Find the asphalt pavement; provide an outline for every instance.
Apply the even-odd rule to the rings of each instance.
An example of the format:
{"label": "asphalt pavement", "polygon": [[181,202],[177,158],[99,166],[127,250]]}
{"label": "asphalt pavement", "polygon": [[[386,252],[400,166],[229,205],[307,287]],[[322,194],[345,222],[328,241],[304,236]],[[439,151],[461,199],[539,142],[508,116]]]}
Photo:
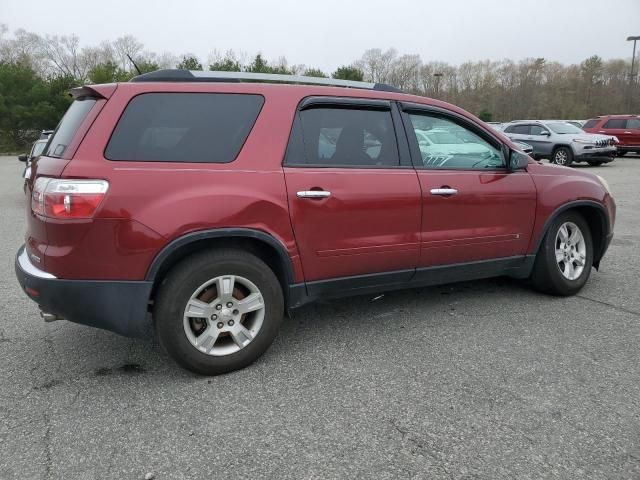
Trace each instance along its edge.
{"label": "asphalt pavement", "polygon": [[640,157],[626,157],[601,167],[579,167],[604,176],[610,184],[619,205],[615,238],[601,266],[578,296],[560,299],[535,293],[522,283],[505,278],[388,293],[378,300],[362,297],[312,304],[296,311],[293,319],[287,319],[275,343],[255,365],[241,371],[214,378],[198,377],[177,367],[155,342],[129,339],[111,333],[66,322],[43,323],[35,306],[20,289],[14,274],[14,255],[24,238],[26,201],[20,180],[21,165],[13,156],[0,158],[0,479],[154,479],[221,478],[328,479],[332,478],[441,479],[640,478]]}

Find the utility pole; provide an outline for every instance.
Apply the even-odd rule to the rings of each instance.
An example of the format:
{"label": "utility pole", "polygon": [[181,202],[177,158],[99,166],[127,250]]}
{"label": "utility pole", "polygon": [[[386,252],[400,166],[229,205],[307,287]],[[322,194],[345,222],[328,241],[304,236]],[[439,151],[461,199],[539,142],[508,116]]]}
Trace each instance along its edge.
{"label": "utility pole", "polygon": [[636,83],[635,78],[634,71],[636,52],[636,41],[640,40],[640,36],[629,36],[626,41],[633,41],[633,51],[631,67],[629,86],[628,103],[628,112],[632,114],[633,104],[633,96],[635,89]]}
{"label": "utility pole", "polygon": [[437,98],[438,98],[439,94],[439,86],[440,80],[443,75],[443,73],[437,72],[432,75],[435,77],[435,93],[434,97]]}

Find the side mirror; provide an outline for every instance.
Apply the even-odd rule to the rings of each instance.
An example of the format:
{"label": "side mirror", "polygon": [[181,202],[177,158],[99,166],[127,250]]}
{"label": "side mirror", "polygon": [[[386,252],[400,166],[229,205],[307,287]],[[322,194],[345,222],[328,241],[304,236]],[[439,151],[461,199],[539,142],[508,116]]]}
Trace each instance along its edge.
{"label": "side mirror", "polygon": [[509,161],[509,170],[513,171],[526,169],[529,162],[529,156],[523,153],[514,150],[510,150]]}
{"label": "side mirror", "polygon": [[550,136],[550,132],[548,131],[542,131],[540,134],[540,135],[545,136]]}
{"label": "side mirror", "polygon": [[22,162],[26,162],[27,160],[27,154],[22,154],[18,156],[18,160]]}

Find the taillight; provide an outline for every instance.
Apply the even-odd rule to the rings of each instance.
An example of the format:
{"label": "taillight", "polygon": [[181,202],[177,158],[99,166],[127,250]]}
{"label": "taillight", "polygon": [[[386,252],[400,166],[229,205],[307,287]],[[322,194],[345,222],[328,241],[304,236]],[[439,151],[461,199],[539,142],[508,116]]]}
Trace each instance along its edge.
{"label": "taillight", "polygon": [[32,194],[31,207],[34,214],[46,217],[65,219],[71,219],[92,218],[105,196],[109,185],[106,180],[62,180],[40,177],[34,182]]}

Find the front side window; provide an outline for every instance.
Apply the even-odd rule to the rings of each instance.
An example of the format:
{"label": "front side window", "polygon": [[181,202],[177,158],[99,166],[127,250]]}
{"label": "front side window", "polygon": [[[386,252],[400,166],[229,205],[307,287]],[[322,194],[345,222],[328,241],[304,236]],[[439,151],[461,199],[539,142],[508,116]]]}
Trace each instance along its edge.
{"label": "front side window", "polygon": [[493,145],[473,131],[445,117],[429,114],[409,114],[410,120],[418,147],[423,168],[438,169],[474,169],[503,168],[505,164],[504,157],[500,148]]}
{"label": "front side window", "polygon": [[596,126],[599,120],[597,119],[590,119],[583,125],[583,129],[585,129],[592,128]]}
{"label": "front side window", "polygon": [[237,157],[257,118],[264,101],[261,95],[208,93],[148,93],[136,96],[129,104],[120,119],[105,150],[105,157],[110,160],[135,161],[192,162],[225,163],[233,161]]}
{"label": "front side window", "polygon": [[622,129],[626,128],[626,119],[609,119],[603,126],[603,128],[612,129]]}
{"label": "front side window", "polygon": [[534,135],[538,136],[543,135],[548,132],[545,128],[539,125],[531,125],[530,128],[531,135]]}
{"label": "front side window", "polygon": [[[320,107],[303,110],[298,115],[297,123],[293,130],[291,143],[287,155],[286,164],[299,166],[352,167],[390,167],[399,166],[399,159],[391,113],[387,110],[375,110],[351,108]],[[295,148],[292,144],[296,142],[296,136],[301,139],[300,148]]]}

